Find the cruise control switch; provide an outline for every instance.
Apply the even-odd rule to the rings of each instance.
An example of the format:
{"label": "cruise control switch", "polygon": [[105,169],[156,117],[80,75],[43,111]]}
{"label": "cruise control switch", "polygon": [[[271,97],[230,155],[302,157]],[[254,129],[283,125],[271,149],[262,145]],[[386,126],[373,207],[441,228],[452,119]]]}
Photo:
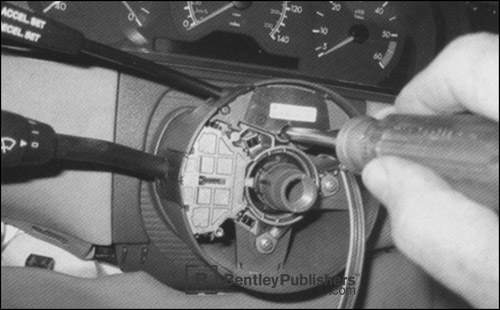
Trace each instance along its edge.
{"label": "cruise control switch", "polygon": [[45,165],[55,160],[78,163],[96,164],[102,170],[122,171],[149,178],[162,177],[166,175],[168,168],[166,161],[163,157],[153,155],[121,145],[101,140],[57,134],[51,126],[7,111],[1,111],[1,168],[13,168]]}

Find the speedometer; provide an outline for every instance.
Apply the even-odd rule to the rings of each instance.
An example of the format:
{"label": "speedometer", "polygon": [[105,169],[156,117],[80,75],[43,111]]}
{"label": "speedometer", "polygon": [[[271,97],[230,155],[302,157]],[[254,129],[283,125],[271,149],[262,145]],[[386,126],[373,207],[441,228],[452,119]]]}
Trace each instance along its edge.
{"label": "speedometer", "polygon": [[237,31],[241,30],[243,22],[243,11],[249,8],[252,2],[248,1],[174,1],[170,3],[171,13],[175,24],[180,34],[191,39],[197,39],[215,30],[224,30]]}
{"label": "speedometer", "polygon": [[264,35],[263,39],[265,45],[271,50],[286,54],[291,53],[297,53],[300,48],[303,47],[307,40],[304,29],[306,29],[308,20],[309,8],[307,2],[297,1],[274,1],[272,2],[265,2],[266,5],[261,5],[261,8],[265,10],[261,15],[264,16],[263,23],[264,31],[260,30]]}
{"label": "speedometer", "polygon": [[269,15],[273,20],[267,20],[263,23],[265,28],[269,29],[269,38],[279,43],[286,44],[290,43],[290,34],[287,34],[286,29],[287,31],[286,25],[289,24],[289,18],[291,14],[301,14],[304,8],[300,5],[294,4],[293,5],[288,1],[282,1],[278,7],[269,7]]}
{"label": "speedometer", "polygon": [[405,41],[406,31],[404,27],[404,18],[397,5],[389,2],[340,2],[330,1],[320,3],[315,6],[315,17],[313,27],[311,31],[314,39],[314,52],[318,68],[330,68],[329,76],[333,76],[341,80],[354,81],[360,83],[377,83],[388,76],[397,63],[401,55]]}

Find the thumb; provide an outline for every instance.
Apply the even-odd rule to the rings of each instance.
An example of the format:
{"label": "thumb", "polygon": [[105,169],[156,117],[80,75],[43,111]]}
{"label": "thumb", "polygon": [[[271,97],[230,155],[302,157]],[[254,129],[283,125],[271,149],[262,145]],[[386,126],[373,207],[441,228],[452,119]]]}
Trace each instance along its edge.
{"label": "thumb", "polygon": [[499,287],[499,237],[498,214],[470,200],[463,195],[455,191],[442,179],[429,169],[409,161],[393,157],[386,157],[371,161],[363,170],[363,180],[368,189],[386,206],[390,215],[393,240],[401,251],[439,281],[464,297],[475,306],[484,307],[498,307],[499,299],[498,293]]}

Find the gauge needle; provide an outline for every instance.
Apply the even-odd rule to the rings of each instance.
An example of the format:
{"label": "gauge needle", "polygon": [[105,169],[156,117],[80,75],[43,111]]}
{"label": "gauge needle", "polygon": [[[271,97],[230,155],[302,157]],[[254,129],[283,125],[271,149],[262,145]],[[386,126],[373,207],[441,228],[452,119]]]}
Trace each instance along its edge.
{"label": "gauge needle", "polygon": [[319,53],[318,56],[319,57],[325,56],[334,51],[337,50],[355,40],[354,36],[349,36],[351,37],[348,37],[331,48],[324,52]]}
{"label": "gauge needle", "polygon": [[127,9],[134,18],[137,24],[141,27],[143,26],[139,19],[137,15],[131,7],[127,2],[128,1],[122,1],[122,3]]}
{"label": "gauge needle", "polygon": [[189,27],[185,30],[191,30],[200,25],[221,14],[222,13],[235,6],[235,2],[233,1],[220,8],[212,13],[208,15],[197,23],[194,23]]}
{"label": "gauge needle", "polygon": [[51,4],[44,9],[43,8],[43,13],[47,13],[49,11],[54,7],[60,4],[61,1],[53,1]]}

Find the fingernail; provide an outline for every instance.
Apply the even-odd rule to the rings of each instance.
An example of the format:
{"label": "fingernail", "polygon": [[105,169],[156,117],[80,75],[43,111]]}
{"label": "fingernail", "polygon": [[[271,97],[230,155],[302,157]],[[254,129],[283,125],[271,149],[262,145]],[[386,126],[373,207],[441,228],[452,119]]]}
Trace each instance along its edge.
{"label": "fingernail", "polygon": [[396,112],[396,110],[394,106],[392,106],[380,110],[373,114],[373,117],[380,120],[391,114],[397,113]]}
{"label": "fingernail", "polygon": [[386,170],[383,166],[380,160],[377,159],[372,161],[367,165],[363,171],[362,175],[363,181],[365,185],[375,197],[377,197],[381,202],[385,202],[389,190],[388,177]]}

